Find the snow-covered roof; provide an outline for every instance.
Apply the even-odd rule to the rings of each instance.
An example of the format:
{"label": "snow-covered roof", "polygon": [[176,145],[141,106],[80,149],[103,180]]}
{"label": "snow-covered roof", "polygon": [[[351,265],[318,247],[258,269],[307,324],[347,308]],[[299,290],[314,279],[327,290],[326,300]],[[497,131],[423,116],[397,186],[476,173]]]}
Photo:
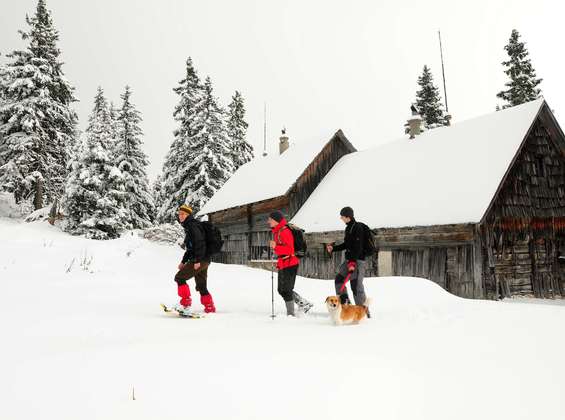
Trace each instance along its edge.
{"label": "snow-covered roof", "polygon": [[543,104],[543,98],[531,102],[445,127],[430,130],[410,140],[407,135],[402,138],[372,149],[349,154],[340,159],[318,186],[291,221],[309,232],[332,231],[344,228],[339,218],[339,210],[346,205],[354,209],[357,219],[366,223],[372,228],[418,226],[459,223],[475,223],[480,221],[485,213],[514,157]]}
{"label": "snow-covered roof", "polygon": [[281,155],[277,153],[265,157],[259,156],[239,168],[220,190],[211,198],[201,210],[199,214],[206,214],[277,197],[285,195],[307,167],[321,151],[327,143],[333,139],[336,134],[297,143],[291,143],[290,147]]}

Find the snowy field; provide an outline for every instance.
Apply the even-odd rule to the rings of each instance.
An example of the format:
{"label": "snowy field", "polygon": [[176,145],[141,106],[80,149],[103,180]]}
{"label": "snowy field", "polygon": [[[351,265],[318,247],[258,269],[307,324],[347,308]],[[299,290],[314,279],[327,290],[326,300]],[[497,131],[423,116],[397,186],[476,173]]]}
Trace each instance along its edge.
{"label": "snowy field", "polygon": [[160,312],[159,301],[175,302],[176,287],[172,279],[182,252],[179,248],[151,243],[132,235],[110,242],[97,242],[69,236],[41,221],[29,224],[0,218],[0,289],[2,341],[0,363],[0,419],[74,419],[286,419],[483,419],[565,419],[565,363],[565,306],[472,301],[455,298],[427,280],[408,278],[371,278],[366,281],[368,294],[373,300],[372,319],[358,326],[333,327],[329,322],[323,302],[332,289],[332,282],[299,279],[297,290],[317,304],[310,315],[296,320],[282,317],[283,303],[277,298],[278,318],[269,319],[271,288],[269,272],[234,266],[212,265],[208,284],[220,312],[202,320],[180,319]]}

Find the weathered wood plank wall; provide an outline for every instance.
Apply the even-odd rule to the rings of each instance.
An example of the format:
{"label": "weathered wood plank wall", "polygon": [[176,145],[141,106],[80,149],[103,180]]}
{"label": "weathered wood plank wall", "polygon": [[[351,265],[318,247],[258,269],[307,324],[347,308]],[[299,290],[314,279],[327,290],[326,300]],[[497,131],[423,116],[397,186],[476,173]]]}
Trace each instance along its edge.
{"label": "weathered wood plank wall", "polygon": [[563,295],[563,279],[558,259],[560,238],[565,236],[565,164],[563,139],[557,137],[559,133],[547,125],[552,124],[546,110],[542,110],[540,117],[534,124],[512,166],[481,227],[481,234],[484,264],[487,268],[484,272],[487,297],[496,299],[516,295],[531,295],[542,298],[549,298]]}

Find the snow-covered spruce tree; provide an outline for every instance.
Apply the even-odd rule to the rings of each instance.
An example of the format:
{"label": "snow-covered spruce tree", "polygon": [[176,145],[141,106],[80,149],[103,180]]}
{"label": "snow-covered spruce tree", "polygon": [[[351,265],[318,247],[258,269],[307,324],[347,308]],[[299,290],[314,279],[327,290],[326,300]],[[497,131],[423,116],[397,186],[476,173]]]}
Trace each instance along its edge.
{"label": "snow-covered spruce tree", "polygon": [[64,201],[64,210],[66,217],[64,229],[73,234],[83,235],[95,239],[110,239],[119,237],[121,231],[130,227],[126,203],[123,175],[116,165],[116,161],[110,146],[113,141],[108,105],[100,87],[94,100],[94,106],[85,135],[78,150],[79,154],[73,162],[66,185]]}
{"label": "snow-covered spruce tree", "polygon": [[524,42],[520,42],[520,35],[517,30],[513,30],[509,42],[504,48],[508,52],[509,60],[502,63],[505,68],[504,72],[511,79],[505,85],[508,89],[498,93],[497,97],[502,99],[507,102],[502,107],[507,108],[534,100],[540,97],[541,91],[538,87],[542,80],[536,77],[536,73],[532,65],[529,57],[529,53],[525,46]]}
{"label": "snow-covered spruce tree", "polygon": [[418,84],[420,87],[416,94],[416,103],[421,113],[426,128],[429,129],[436,128],[447,124],[442,107],[439,89],[434,84],[431,71],[425,64],[422,74],[418,79]]}
{"label": "snow-covered spruce tree", "polygon": [[158,175],[152,184],[151,189],[151,193],[153,200],[154,203],[158,203],[162,202],[162,187],[163,189],[162,176]]}
{"label": "snow-covered spruce tree", "polygon": [[146,228],[152,225],[155,211],[146,170],[148,163],[147,157],[141,149],[143,133],[139,125],[142,120],[140,113],[131,101],[131,88],[127,85],[121,97],[123,102],[117,117],[117,138],[116,149],[117,155],[116,162],[123,175],[127,197],[126,206],[128,210],[132,227],[136,229]]}
{"label": "snow-covered spruce tree", "polygon": [[185,76],[173,90],[179,97],[179,102],[174,108],[173,116],[178,125],[174,132],[174,139],[166,156],[161,177],[161,189],[160,198],[156,201],[157,211],[157,219],[159,223],[167,223],[176,221],[176,212],[179,206],[186,202],[189,191],[189,184],[196,174],[194,166],[190,166],[195,155],[193,136],[202,130],[202,112],[203,88],[190,56],[186,62]]}
{"label": "snow-covered spruce tree", "polygon": [[228,107],[228,114],[227,125],[228,135],[231,145],[232,159],[235,171],[239,168],[239,167],[253,159],[253,147],[246,140],[246,133],[248,124],[245,120],[245,110],[243,97],[239,91],[236,91]]}
{"label": "snow-covered spruce tree", "polygon": [[62,193],[67,171],[67,164],[69,145],[73,143],[76,130],[77,116],[70,106],[74,102],[73,89],[64,76],[57,46],[58,35],[44,0],[38,0],[35,16],[26,18],[29,27],[27,32],[21,31],[22,38],[29,42],[27,49],[14,51],[7,56],[10,60],[0,71],[0,95],[4,98],[0,111],[0,190],[11,192],[18,203],[33,200],[34,208],[40,208],[45,204],[45,200],[52,201]]}
{"label": "snow-covered spruce tree", "polygon": [[224,113],[213,94],[211,79],[207,76],[204,86],[204,94],[202,103],[202,111],[196,115],[201,116],[202,128],[193,135],[191,141],[193,148],[193,159],[187,168],[188,173],[195,174],[188,179],[188,189],[189,193],[186,200],[197,213],[220,187],[227,181],[234,171],[231,151],[224,118]]}

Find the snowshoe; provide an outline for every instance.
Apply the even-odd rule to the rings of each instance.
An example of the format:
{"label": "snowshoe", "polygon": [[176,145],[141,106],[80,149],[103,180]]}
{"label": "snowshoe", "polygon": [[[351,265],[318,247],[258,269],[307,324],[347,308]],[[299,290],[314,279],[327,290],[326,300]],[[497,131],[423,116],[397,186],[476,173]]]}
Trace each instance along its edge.
{"label": "snowshoe", "polygon": [[310,302],[295,292],[293,292],[293,295],[294,301],[297,306],[299,310],[306,314],[314,305]]}
{"label": "snowshoe", "polygon": [[184,307],[179,304],[169,306],[162,303],[160,305],[164,312],[169,313],[174,313],[178,314],[178,316],[186,318],[191,318],[196,319],[205,317],[205,315],[201,313],[191,311],[191,307]]}

